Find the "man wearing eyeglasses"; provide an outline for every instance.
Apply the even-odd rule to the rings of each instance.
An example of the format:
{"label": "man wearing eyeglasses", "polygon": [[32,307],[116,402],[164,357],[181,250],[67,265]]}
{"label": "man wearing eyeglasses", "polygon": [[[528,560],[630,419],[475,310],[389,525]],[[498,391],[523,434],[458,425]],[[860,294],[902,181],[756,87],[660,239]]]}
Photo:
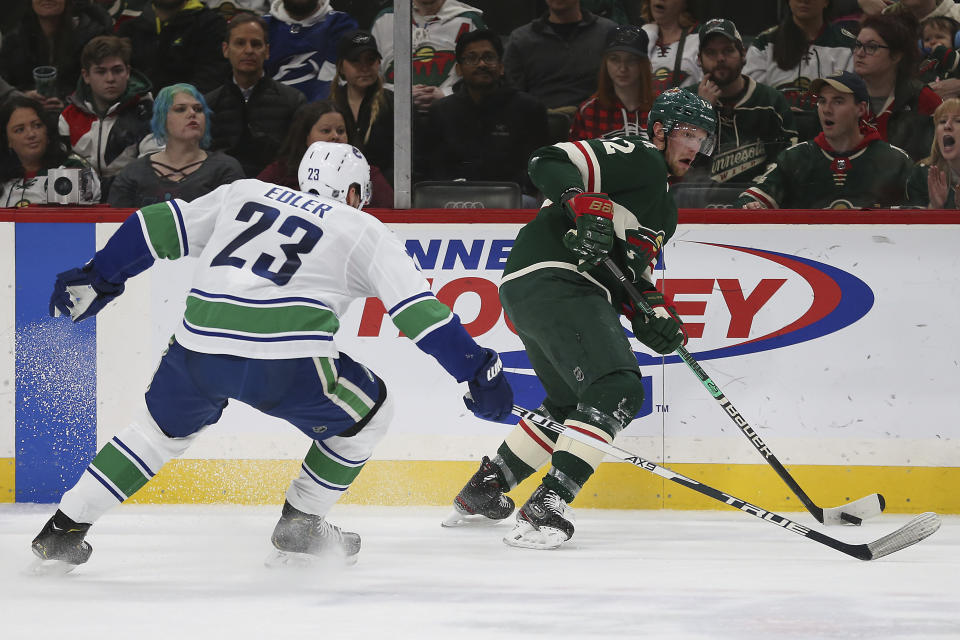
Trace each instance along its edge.
{"label": "man wearing eyeglasses", "polygon": [[883,208],[902,205],[906,200],[906,184],[914,165],[904,151],[883,141],[875,130],[861,126],[869,99],[866,86],[860,77],[850,72],[843,72],[816,80],[811,85],[823,131],[814,139],[793,146],[780,154],[774,163],[745,190],[737,201],[736,206],[749,209],[779,208],[784,209],[848,209]]}
{"label": "man wearing eyeglasses", "polygon": [[517,182],[529,197],[526,208],[534,208],[536,204],[532,197],[536,189],[526,176],[526,163],[531,152],[549,142],[546,107],[532,96],[505,85],[502,79],[503,69],[502,59],[503,47],[499,37],[488,29],[465,32],[458,39],[455,50],[456,71],[463,79],[452,95],[439,99],[430,106],[425,125],[417,127],[415,174],[418,179],[443,180],[457,179]]}

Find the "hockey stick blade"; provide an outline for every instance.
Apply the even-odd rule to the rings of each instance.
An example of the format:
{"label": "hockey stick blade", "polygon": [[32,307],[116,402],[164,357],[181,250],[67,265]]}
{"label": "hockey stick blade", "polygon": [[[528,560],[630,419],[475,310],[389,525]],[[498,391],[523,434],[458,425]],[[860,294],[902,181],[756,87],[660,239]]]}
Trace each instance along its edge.
{"label": "hockey stick blade", "polygon": [[542,415],[514,404],[511,412],[539,428],[563,434],[571,439],[594,448],[615,458],[704,495],[726,505],[731,506],[765,521],[856,558],[867,561],[879,558],[913,545],[933,534],[940,527],[940,519],[937,514],[930,512],[922,514],[896,531],[870,543],[852,544],[841,541],[757,506],[710,486],[699,482],[643,458],[600,439],[591,433],[562,425]]}
{"label": "hockey stick blade", "polygon": [[[827,525],[845,524],[850,525],[860,525],[864,519],[876,516],[883,511],[886,503],[880,494],[872,494],[843,506],[824,509],[813,502],[762,439],[683,345],[679,345],[675,352],[700,381],[738,428],[797,497],[807,510],[821,523]],[[649,316],[654,315],[654,311],[641,293],[610,258],[605,258],[603,264],[622,285],[635,306],[643,313]]]}

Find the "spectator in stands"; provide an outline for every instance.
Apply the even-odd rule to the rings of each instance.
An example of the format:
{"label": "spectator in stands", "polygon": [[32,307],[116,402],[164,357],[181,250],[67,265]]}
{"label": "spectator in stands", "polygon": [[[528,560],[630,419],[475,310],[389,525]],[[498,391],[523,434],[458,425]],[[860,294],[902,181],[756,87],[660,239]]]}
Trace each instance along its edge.
{"label": "spectator in stands", "polygon": [[530,197],[526,206],[536,207],[533,197],[537,189],[526,179],[527,160],[534,150],[548,143],[547,119],[545,106],[529,95],[503,84],[503,46],[499,37],[491,31],[484,29],[464,33],[458,40],[456,48],[457,71],[464,79],[454,94],[436,101],[430,108],[425,126],[419,128],[416,147],[418,162],[414,165],[418,179],[439,180],[452,180],[456,179],[516,182]]}
{"label": "spectator in stands", "polygon": [[[458,37],[467,31],[486,28],[482,18],[482,11],[457,0],[412,0],[413,33],[412,38],[412,88],[414,107],[424,113],[434,101],[452,93],[454,85],[460,78],[455,69],[455,47]],[[388,88],[392,89],[394,80],[393,8],[389,6],[378,15],[371,30],[380,47],[383,58],[383,73]]]}
{"label": "spectator in stands", "polygon": [[824,16],[830,0],[789,0],[790,12],[782,23],[759,34],[748,49],[744,73],[758,82],[770,85],[783,93],[794,112],[800,140],[812,139],[821,129],[812,96],[807,90],[814,79],[825,77],[840,71],[852,71],[854,36],[841,27],[827,23]]}
{"label": "spectator in stands", "polygon": [[59,133],[75,153],[85,159],[96,170],[101,181],[102,199],[106,200],[114,177],[125,167],[141,155],[158,151],[159,147],[150,132],[153,102],[149,80],[130,66],[131,46],[128,40],[113,36],[98,36],[87,43],[81,54],[81,78],[74,93],[69,96],[67,106],[59,117]]}
{"label": "spectator in stands", "polygon": [[198,89],[190,84],[174,84],[160,90],[156,97],[151,125],[154,138],[166,147],[160,152],[139,158],[122,170],[113,183],[108,201],[112,207],[139,207],[176,198],[190,201],[218,187],[244,177],[240,164],[233,158],[220,152],[207,152],[211,138],[210,128],[211,113]]}
{"label": "spectator in stands", "polygon": [[591,98],[581,104],[574,116],[569,138],[571,141],[604,137],[639,136],[647,138],[647,116],[654,100],[650,62],[647,55],[648,43],[647,34],[641,28],[631,25],[619,25],[609,32],[598,75],[597,90]]}
{"label": "spectator in stands", "polygon": [[205,4],[210,8],[219,11],[228,22],[238,15],[246,13],[251,15],[262,16],[269,11],[270,4],[269,0],[204,0]]}
{"label": "spectator in stands", "polygon": [[924,20],[921,24],[920,41],[923,58],[920,64],[920,80],[926,84],[949,78],[960,78],[960,50],[954,47],[960,24],[950,18],[943,16],[934,16]]}
{"label": "spectator in stands", "polygon": [[713,19],[704,24],[700,31],[698,61],[704,72],[697,93],[716,108],[719,126],[716,148],[709,164],[694,165],[679,187],[682,191],[693,187],[698,201],[691,201],[685,206],[699,206],[731,204],[747,184],[783,151],[797,141],[793,114],[783,95],[772,87],[760,83],[741,73],[745,62],[745,46],[736,25],[731,20]]}
{"label": "spectator in stands", "polygon": [[[32,0],[16,30],[4,35],[0,49],[0,75],[10,84],[43,104],[46,109],[58,112],[64,108],[64,98],[74,90],[80,75],[80,53],[86,43],[93,37],[109,33],[112,23],[108,14],[98,6],[72,0]],[[41,66],[52,66],[56,68],[56,90],[41,96],[35,89],[34,69]]]}
{"label": "spectator in stands", "polygon": [[205,95],[205,100],[213,113],[212,126],[212,149],[221,150],[239,161],[246,177],[255,177],[276,155],[281,141],[297,108],[306,103],[304,95],[299,91],[265,76],[264,65],[270,49],[267,37],[267,26],[263,19],[250,13],[240,13],[230,21],[222,50],[232,69],[232,79]]}
{"label": "spectator in stands", "polygon": [[648,55],[650,59],[653,75],[655,97],[671,87],[691,87],[696,85],[701,77],[701,70],[697,64],[698,36],[699,24],[687,10],[687,0],[656,0],[644,4],[641,14],[645,21],[644,30],[648,34],[649,48]]}
{"label": "spectator in stands", "polygon": [[864,81],[870,98],[866,123],[878,131],[880,138],[905,150],[915,162],[928,155],[933,136],[934,125],[931,116],[942,100],[935,92],[916,78],[918,53],[915,35],[917,24],[910,14],[891,15],[884,14],[865,17],[855,43],[854,69]]}
{"label": "spectator in stands", "polygon": [[10,97],[15,94],[20,93],[0,76],[0,106]]}
{"label": "spectator in stands", "polygon": [[751,209],[776,208],[814,208],[829,209],[872,208],[899,206],[906,201],[906,185],[914,165],[903,151],[881,140],[877,132],[870,129],[861,129],[861,121],[866,115],[869,98],[865,84],[857,75],[850,72],[841,72],[812,82],[811,90],[817,97],[817,108],[823,131],[813,140],[798,144],[783,151],[737,200],[736,205]]}
{"label": "spectator in stands", "polygon": [[527,93],[543,102],[549,110],[559,110],[572,115],[580,104],[596,91],[596,73],[603,55],[607,34],[617,23],[581,10],[579,0],[547,0],[547,14],[513,30],[507,45],[504,60],[506,79],[514,88]]}
{"label": "spectator in stands", "polygon": [[144,7],[150,3],[150,0],[96,0],[99,5],[107,11],[113,21],[113,27],[114,31],[123,23],[138,17],[142,14]]}
{"label": "spectator in stands", "polygon": [[117,35],[130,38],[133,46],[132,66],[142,71],[149,78],[154,89],[160,89],[176,83],[189,83],[203,92],[211,91],[229,77],[229,66],[223,56],[221,48],[226,32],[226,21],[218,12],[208,8],[199,0],[153,0],[152,5],[145,6],[140,16],[119,25]]}
{"label": "spectator in stands", "polygon": [[934,112],[935,133],[929,156],[915,166],[908,182],[907,192],[909,203],[914,206],[935,209],[953,209],[958,208],[957,190],[960,189],[960,99],[952,98],[943,102]]}
{"label": "spectator in stands", "polygon": [[326,99],[330,92],[330,84],[336,75],[336,47],[342,35],[357,28],[357,23],[349,14],[331,9],[328,0],[273,0],[269,15],[265,16],[268,26],[268,34],[271,44],[270,55],[266,63],[267,74],[277,81],[292,87],[303,93],[309,102]]}
{"label": "spectator in stands", "polygon": [[[280,148],[276,161],[267,166],[257,177],[260,180],[299,190],[299,183],[297,173],[301,159],[309,146],[318,141],[342,143],[348,143],[348,135],[344,116],[334,104],[326,101],[317,101],[302,106],[295,114],[289,130]],[[393,206],[393,189],[376,167],[371,165],[372,198],[370,206],[376,208],[389,208]]]}
{"label": "spectator in stands", "polygon": [[384,80],[380,74],[381,58],[376,41],[368,31],[355,30],[343,36],[338,44],[337,67],[338,80],[332,85],[331,98],[344,115],[350,143],[361,151],[372,166],[376,166],[391,182],[394,162],[394,127],[393,92],[384,88]]}
{"label": "spectator in stands", "polygon": [[79,169],[79,204],[94,204],[100,200],[99,181],[95,171],[80,157],[71,153],[55,134],[55,116],[44,108],[40,102],[23,95],[14,95],[0,107],[0,207],[7,208],[47,203],[47,176],[49,170],[57,168]]}

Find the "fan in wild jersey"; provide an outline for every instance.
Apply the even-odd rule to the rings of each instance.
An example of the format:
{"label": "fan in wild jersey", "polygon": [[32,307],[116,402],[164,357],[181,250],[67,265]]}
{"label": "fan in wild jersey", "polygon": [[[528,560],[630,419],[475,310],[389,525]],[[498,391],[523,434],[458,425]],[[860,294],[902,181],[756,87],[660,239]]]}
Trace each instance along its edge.
{"label": "fan in wild jersey", "polygon": [[205,427],[218,421],[229,399],[237,399],[267,414],[287,420],[313,440],[299,474],[288,489],[282,515],[271,538],[275,549],[267,564],[303,564],[330,553],[355,561],[361,537],[332,525],[323,517],[357,476],[389,424],[392,403],[382,379],[338,349],[333,337],[349,304],[357,298],[379,297],[396,325],[459,382],[468,382],[467,406],[479,417],[499,421],[510,415],[513,395],[496,352],[477,346],[451,310],[437,300],[402,244],[386,226],[358,209],[370,199],[369,166],[360,152],[350,145],[319,142],[308,148],[299,169],[300,192],[257,180],[238,180],[190,202],[174,200],[145,207],[131,215],[88,264],[58,275],[50,306],[51,314],[69,314],[75,322],[92,316],[124,291],[124,282],[159,260],[196,256],[199,263],[187,298],[185,313],[145,395],[145,407],[138,419],[113,437],[100,451],[33,542],[39,569],[69,569],[88,560],[92,547],[83,539],[94,521],[145,485],[166,461],[183,453]]}
{"label": "fan in wild jersey", "polygon": [[[539,413],[608,443],[635,418],[645,400],[640,369],[620,322],[620,313],[630,316],[636,338],[658,354],[670,353],[685,340],[685,330],[669,299],[654,288],[652,274],[663,245],[676,232],[677,210],[667,182],[687,173],[698,152],[711,154],[717,122],[712,105],[684,89],[670,89],[656,98],[648,119],[649,142],[639,136],[563,143],[539,149],[529,161],[530,178],[548,199],[534,220],[521,229],[507,261],[500,289],[501,301],[547,394]],[[454,511],[443,523],[452,527],[469,520],[502,519],[513,513],[514,502],[504,494],[551,459],[551,469],[518,514],[516,528],[503,539],[509,545],[531,548],[556,548],[575,532],[570,504],[604,458],[600,451],[522,420],[501,445],[494,460],[484,457],[479,469],[455,498]],[[641,291],[657,314],[652,319],[634,311],[621,284],[599,263],[609,255]]]}
{"label": "fan in wild jersey", "polygon": [[848,209],[855,208],[883,208],[902,205],[907,201],[907,183],[913,169],[913,163],[904,151],[882,140],[876,131],[863,125],[869,99],[866,86],[856,73],[842,72],[813,81],[811,89],[816,95],[818,114],[823,130],[812,140],[797,144],[780,153],[764,173],[757,177],[735,202],[735,206],[746,208]]}

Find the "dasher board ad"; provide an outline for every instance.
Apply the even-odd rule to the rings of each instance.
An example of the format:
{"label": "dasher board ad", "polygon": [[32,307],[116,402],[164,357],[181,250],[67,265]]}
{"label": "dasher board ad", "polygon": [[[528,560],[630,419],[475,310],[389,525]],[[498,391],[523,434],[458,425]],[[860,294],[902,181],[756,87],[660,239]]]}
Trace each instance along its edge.
{"label": "dasher board ad", "polygon": [[[682,225],[665,249],[656,273],[658,287],[672,294],[691,336],[687,348],[760,437],[773,443],[783,463],[806,464],[957,466],[960,461],[957,416],[960,402],[953,390],[958,376],[957,341],[958,258],[953,244],[943,240],[957,228],[950,225],[769,225]],[[461,404],[465,385],[459,385],[394,327],[379,300],[357,301],[341,320],[336,345],[383,376],[398,407],[390,433],[375,453],[378,459],[463,460],[493,449],[510,428],[477,420]],[[498,301],[497,286],[519,224],[451,224],[391,224],[441,300],[454,308],[469,332],[482,344],[500,351],[519,405],[536,409],[544,394]],[[676,355],[660,358],[631,338],[647,392],[642,412],[617,442],[662,461],[733,463],[757,462],[757,454],[696,377]],[[138,354],[143,388],[181,315],[193,265],[191,259],[159,265],[128,283],[128,293],[98,318],[101,326],[135,341],[98,339],[100,398],[116,403],[107,413],[132,412],[131,397],[115,391],[132,385],[131,354]],[[303,455],[302,437],[291,427],[232,402],[215,431],[192,447],[190,456],[218,458],[295,458]],[[111,436],[101,419],[100,442]],[[101,228],[97,239],[101,244],[111,231]],[[137,337],[137,323],[153,328]]]}

